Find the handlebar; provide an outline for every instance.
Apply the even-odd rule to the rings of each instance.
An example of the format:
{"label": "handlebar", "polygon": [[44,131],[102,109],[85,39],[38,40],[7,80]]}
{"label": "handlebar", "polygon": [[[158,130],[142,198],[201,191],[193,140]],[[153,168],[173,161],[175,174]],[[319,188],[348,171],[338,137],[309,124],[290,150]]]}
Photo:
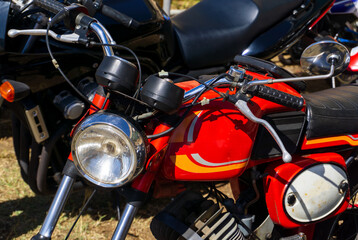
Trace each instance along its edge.
{"label": "handlebar", "polygon": [[296,97],[296,96],[283,92],[263,85],[258,85],[252,93],[252,94],[256,96],[275,103],[288,107],[299,110],[303,108],[304,103],[304,99],[300,97]]}
{"label": "handlebar", "polygon": [[101,9],[101,13],[106,16],[120,23],[126,27],[133,28],[131,29],[136,29],[139,27],[140,23],[132,18],[110,7],[106,5],[103,5]]}
{"label": "handlebar", "polygon": [[[288,107],[299,110],[303,108],[304,104],[304,99],[272,88],[262,85],[254,85],[256,86],[251,86],[248,92],[253,95],[275,103]],[[205,85],[210,85],[213,79],[209,79],[211,80],[206,81],[204,85],[200,85],[184,93],[183,103],[191,99],[196,96],[196,94],[203,90],[205,87]],[[230,86],[232,83],[231,81],[224,77],[215,82],[217,85],[221,85],[225,84]]]}
{"label": "handlebar", "polygon": [[53,0],[34,0],[34,2],[33,3],[37,6],[42,8],[52,13],[56,14],[62,10],[64,10],[65,6],[65,5],[57,1]]}
{"label": "handlebar", "polygon": [[[118,22],[126,27],[133,28],[131,29],[136,29],[139,27],[140,23],[132,18],[122,13],[111,7],[106,5],[102,5],[100,10],[102,14]],[[42,8],[52,13],[57,14],[62,11],[66,9],[66,5],[63,4],[55,0],[34,0],[34,4],[37,6]],[[63,14],[65,15],[61,17],[61,21],[64,18],[66,13]],[[58,18],[57,21],[59,20]]]}
{"label": "handlebar", "polygon": [[[71,21],[71,25],[77,24],[81,24],[82,18],[86,24],[97,36],[102,44],[104,44],[103,49],[105,56],[113,56],[114,52],[111,46],[104,46],[107,44],[115,44],[115,42],[109,33],[104,26],[95,19],[90,17],[83,13],[87,11],[83,6],[77,5],[73,5],[67,6],[55,0],[34,0],[34,4],[52,13],[56,14],[50,23],[51,25],[67,17],[69,17]],[[43,32],[35,31],[31,32],[28,31],[14,30],[13,29],[8,32],[9,37],[14,37],[20,34],[33,35],[41,35],[45,33]],[[72,34],[70,41],[67,36],[67,38],[61,38],[61,36],[49,31],[49,35],[57,40],[65,42],[74,42],[78,41],[76,34]]]}
{"label": "handlebar", "polygon": [[[94,21],[89,26],[98,37],[99,39],[104,45],[109,44],[113,44],[114,42],[112,38],[107,31],[101,24]],[[47,32],[47,30],[43,29],[32,29],[22,30],[14,29],[10,29],[8,32],[8,36],[12,38],[16,37],[20,35],[39,36],[45,36]],[[51,37],[59,41],[67,43],[78,43],[79,41],[79,35],[75,34],[76,33],[69,34],[65,34],[61,35],[49,30],[48,33]],[[112,56],[114,55],[113,50],[111,46],[103,46],[103,51],[106,57],[107,56]]]}

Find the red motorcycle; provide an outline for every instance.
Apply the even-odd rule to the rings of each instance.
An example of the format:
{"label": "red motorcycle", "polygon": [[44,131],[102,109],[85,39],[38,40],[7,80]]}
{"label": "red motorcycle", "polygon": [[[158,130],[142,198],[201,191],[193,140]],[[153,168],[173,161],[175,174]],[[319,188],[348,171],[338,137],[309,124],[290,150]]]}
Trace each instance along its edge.
{"label": "red motorcycle", "polygon": [[[99,86],[88,110],[72,131],[71,153],[64,168],[61,182],[41,230],[33,239],[50,239],[59,217],[74,185],[79,178],[94,188],[93,195],[100,189],[109,189],[125,197],[127,203],[111,239],[124,239],[138,209],[151,195],[155,197],[176,196],[174,200],[153,219],[151,226],[154,236],[159,239],[353,239],[357,238],[355,198],[358,180],[356,175],[358,135],[357,117],[358,86],[352,85],[301,95],[293,82],[330,78],[345,70],[349,63],[349,54],[345,47],[336,42],[328,41],[313,44],[304,51],[301,61],[303,67],[313,73],[322,75],[306,77],[285,77],[285,71],[271,63],[250,57],[236,56],[234,64],[228,72],[215,76],[202,76],[199,80],[183,75],[175,82],[170,79],[181,74],[162,72],[149,76],[145,81],[141,80],[140,62],[136,65],[124,59],[114,55],[114,48],[123,47],[115,44],[107,30],[95,19],[85,14],[85,10],[79,5],[64,7],[51,5],[61,11],[52,19],[52,23],[64,19],[77,28],[95,33],[100,41],[89,44],[102,46],[105,56],[95,73]],[[6,99],[19,100],[28,94],[29,90],[24,84],[8,80],[1,85],[1,95]],[[194,182],[207,182],[207,195],[192,191],[183,191],[180,183],[185,181]],[[216,188],[216,183],[229,180],[234,197],[230,198]],[[49,43],[50,23],[47,29],[46,41],[54,66],[66,77],[51,50]],[[35,116],[32,124],[40,126],[43,120]],[[60,40],[59,35],[50,35]]]}
{"label": "red motorcycle", "polygon": [[[103,58],[98,46],[91,45],[91,41],[97,39],[94,33],[80,28],[68,21],[53,22],[49,32],[56,40],[50,39],[49,44],[70,84],[67,83],[58,71],[47,71],[52,68],[44,37],[48,20],[54,16],[62,5],[58,2],[51,0],[49,5],[43,0],[31,0],[27,2],[20,0],[0,0],[0,35],[0,80],[9,79],[27,84],[32,92],[18,101],[0,101],[0,107],[9,110],[13,127],[14,148],[23,179],[35,194],[54,194],[60,182],[60,178],[71,143],[69,133],[74,124],[78,121],[89,106],[88,99],[92,99],[96,88],[95,73]],[[110,42],[124,45],[134,51],[141,64],[141,71],[143,78],[163,70],[193,76],[213,75],[226,72],[234,62],[234,57],[240,53],[269,60],[294,43],[324,15],[333,4],[334,0],[235,0],[226,0],[219,3],[215,0],[205,0],[171,19],[151,0],[69,0],[64,3],[68,5],[74,2],[82,5],[81,9],[97,19],[112,35]],[[135,64],[136,59],[130,52],[121,49],[120,56]],[[276,77],[291,77],[289,73],[281,70],[276,73]],[[251,58],[241,58],[241,64],[251,63]],[[268,67],[272,72],[277,66],[264,64],[264,68]],[[71,9],[66,18],[71,17],[75,9]],[[123,105],[131,104],[128,97]],[[18,29],[12,31],[7,35],[9,29]],[[299,87],[304,89],[304,83]]]}
{"label": "red motorcycle", "polygon": [[342,73],[339,77],[340,82],[344,84],[348,84],[353,82],[357,82],[358,68],[358,47],[354,47],[351,51],[351,60],[349,65],[346,71]]}

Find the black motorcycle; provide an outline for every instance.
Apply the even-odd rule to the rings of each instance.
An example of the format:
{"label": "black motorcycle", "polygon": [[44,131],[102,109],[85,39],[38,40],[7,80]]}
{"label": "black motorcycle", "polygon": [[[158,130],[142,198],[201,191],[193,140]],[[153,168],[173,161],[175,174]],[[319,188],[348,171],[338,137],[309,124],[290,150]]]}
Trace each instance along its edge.
{"label": "black motorcycle", "polygon": [[[172,18],[168,17],[153,0],[131,0],[117,1],[87,0],[75,1],[82,5],[71,5],[74,1],[67,0],[62,3],[48,0],[36,0],[32,1],[0,1],[0,76],[3,83],[2,88],[7,89],[6,81],[18,91],[12,99],[2,92],[4,99],[2,106],[13,112],[12,120],[14,147],[23,178],[36,194],[48,194],[54,192],[60,181],[60,176],[70,149],[70,132],[73,126],[85,112],[95,94],[97,87],[94,77],[102,58],[94,33],[87,34],[87,29],[78,28],[71,22],[65,21],[61,18],[53,18],[63,6],[68,6],[65,15],[67,20],[80,11],[94,17],[107,28],[113,38],[107,39],[109,44],[121,44],[117,50],[120,56],[135,64],[140,63],[140,74],[145,78],[162,70],[169,73],[174,80],[181,80],[188,75],[195,77],[215,74],[225,72],[233,61],[242,65],[256,65],[259,69],[271,72],[276,78],[293,76],[289,73],[268,62],[254,58],[270,59],[292,45],[325,14],[332,4],[333,0],[274,0],[270,1],[256,0],[221,0],[204,0],[195,6]],[[132,99],[125,96],[118,96],[117,101],[127,101],[128,107],[133,105]],[[53,62],[47,54],[50,46],[57,62]],[[128,112],[132,107],[120,110],[135,116],[135,112]],[[302,89],[305,85],[295,84],[296,88]],[[132,98],[137,98],[137,93],[133,93]],[[49,38],[46,46],[45,35]],[[74,42],[82,46],[73,46]],[[61,71],[55,68],[61,65]]]}

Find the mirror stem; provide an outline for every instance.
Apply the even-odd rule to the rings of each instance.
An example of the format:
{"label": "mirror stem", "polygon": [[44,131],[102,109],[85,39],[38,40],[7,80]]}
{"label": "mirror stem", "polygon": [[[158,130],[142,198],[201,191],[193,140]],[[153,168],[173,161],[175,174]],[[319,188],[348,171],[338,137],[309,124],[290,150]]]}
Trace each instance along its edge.
{"label": "mirror stem", "polygon": [[335,68],[336,67],[332,64],[330,68],[330,72],[328,74],[313,76],[300,77],[288,78],[274,79],[258,80],[254,80],[248,83],[242,87],[241,91],[244,93],[252,86],[260,85],[277,83],[282,82],[293,82],[300,81],[317,80],[330,78],[334,76]]}

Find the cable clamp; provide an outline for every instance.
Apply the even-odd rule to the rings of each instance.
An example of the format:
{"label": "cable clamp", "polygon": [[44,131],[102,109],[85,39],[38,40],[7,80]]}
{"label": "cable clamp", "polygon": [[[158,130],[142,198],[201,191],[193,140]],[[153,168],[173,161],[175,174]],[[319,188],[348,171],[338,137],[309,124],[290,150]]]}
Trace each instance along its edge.
{"label": "cable clamp", "polygon": [[161,70],[158,74],[160,78],[165,77],[169,77],[169,73],[163,70]]}
{"label": "cable clamp", "polygon": [[52,59],[52,62],[55,68],[58,69],[60,67],[57,61],[55,60],[57,59]]}
{"label": "cable clamp", "polygon": [[200,102],[202,106],[206,105],[210,103],[210,99],[208,99],[205,97],[200,101],[202,102]]}

